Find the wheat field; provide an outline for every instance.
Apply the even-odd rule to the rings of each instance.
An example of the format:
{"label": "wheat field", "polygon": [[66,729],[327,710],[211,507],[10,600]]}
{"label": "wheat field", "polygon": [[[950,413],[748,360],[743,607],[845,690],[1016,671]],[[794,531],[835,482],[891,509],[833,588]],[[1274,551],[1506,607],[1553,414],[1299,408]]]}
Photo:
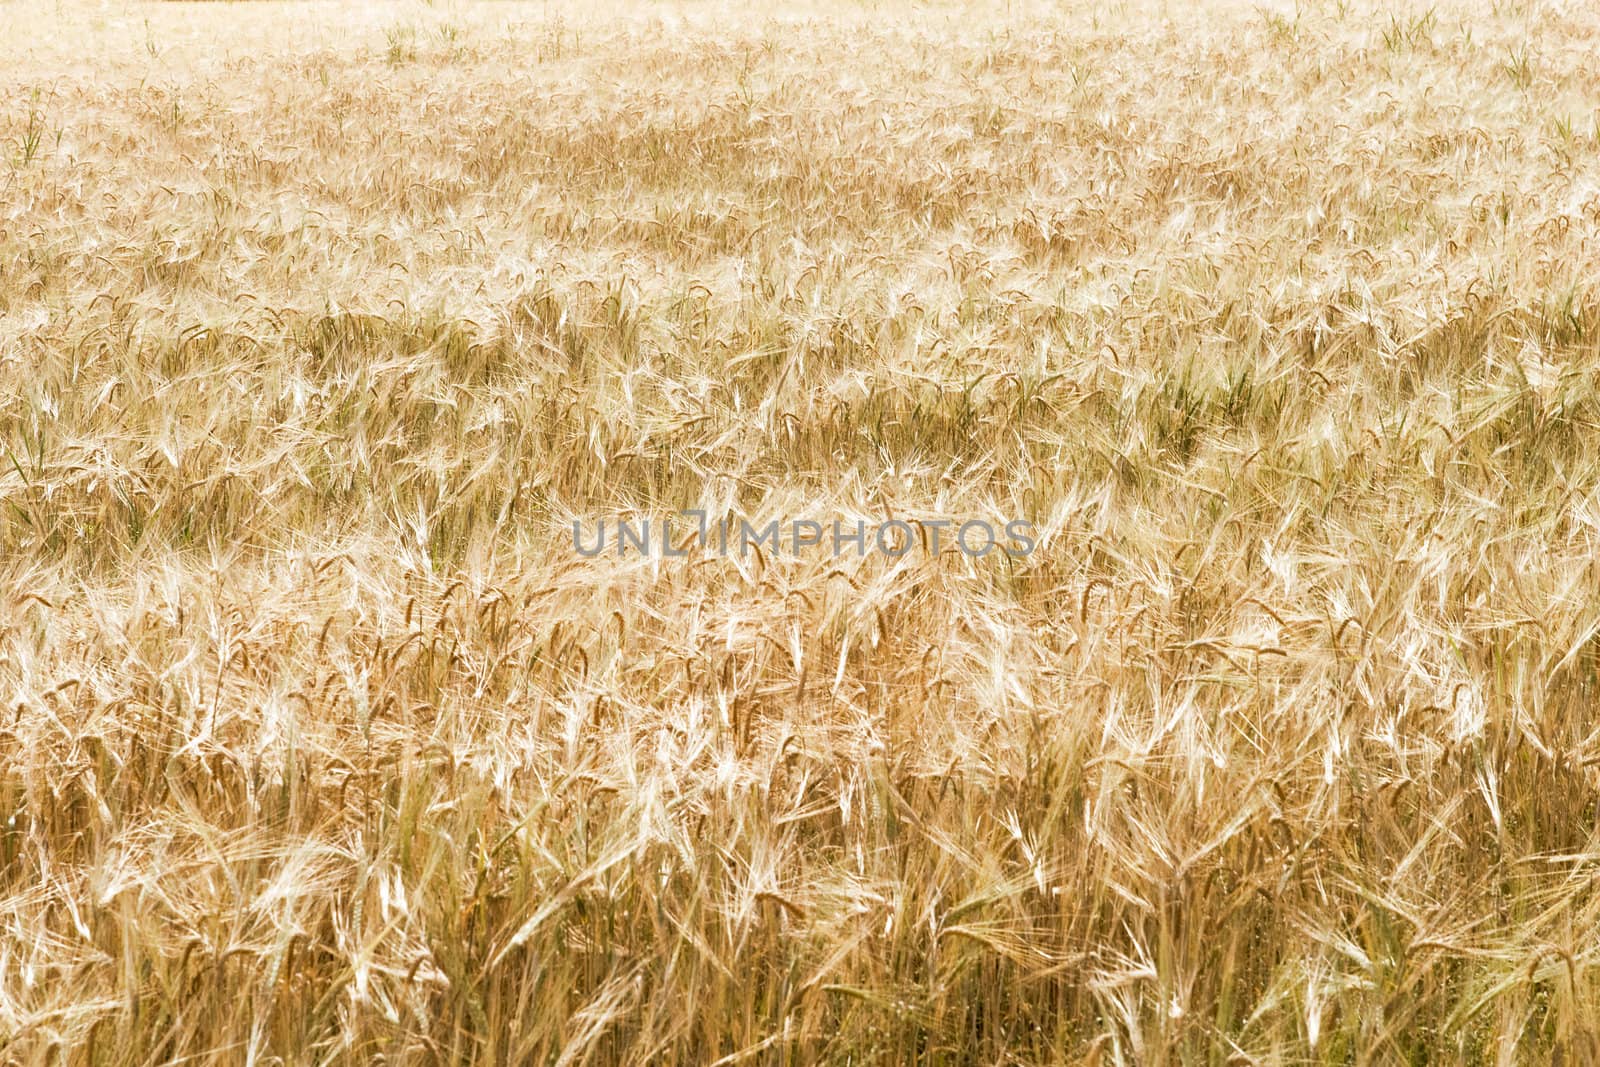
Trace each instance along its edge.
{"label": "wheat field", "polygon": [[[1600,11],[1582,2],[1032,3],[816,2],[205,4],[0,2],[0,1064],[1311,1064],[1596,1062],[1600,1048]],[[657,551],[580,551],[578,529],[685,513],[760,523],[897,521],[916,533],[903,553],[787,546],[724,554],[683,527]],[[927,534],[975,518],[1029,522],[1033,551],[976,555]]]}

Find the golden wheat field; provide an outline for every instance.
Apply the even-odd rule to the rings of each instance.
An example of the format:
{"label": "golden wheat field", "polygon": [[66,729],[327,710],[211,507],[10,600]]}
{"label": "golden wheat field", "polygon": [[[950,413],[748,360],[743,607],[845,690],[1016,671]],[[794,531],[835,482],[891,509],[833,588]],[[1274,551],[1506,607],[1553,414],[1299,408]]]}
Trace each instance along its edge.
{"label": "golden wheat field", "polygon": [[[307,1064],[794,1065],[1596,1063],[1600,1033],[1600,10],[1582,2],[1033,3],[816,2],[205,4],[0,2],[0,1054],[3,1065]],[[1031,551],[970,552],[952,535],[970,521],[1025,522]],[[896,552],[800,539],[843,522],[894,526]],[[685,515],[796,534],[727,553]],[[592,537],[679,516],[650,546]]]}

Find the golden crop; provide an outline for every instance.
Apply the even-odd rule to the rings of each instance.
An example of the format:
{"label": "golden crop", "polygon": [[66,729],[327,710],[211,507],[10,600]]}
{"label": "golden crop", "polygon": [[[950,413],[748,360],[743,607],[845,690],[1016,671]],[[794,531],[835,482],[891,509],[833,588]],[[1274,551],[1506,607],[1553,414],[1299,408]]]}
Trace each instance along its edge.
{"label": "golden crop", "polygon": [[[1600,1057],[1600,99],[1600,9],[1575,0],[1442,3],[862,3],[183,4],[0,2],[0,1064],[1023,1064],[1593,1062]],[[1039,542],[1026,558],[939,553],[578,554],[572,521],[678,512],[768,520],[1029,519]]]}

